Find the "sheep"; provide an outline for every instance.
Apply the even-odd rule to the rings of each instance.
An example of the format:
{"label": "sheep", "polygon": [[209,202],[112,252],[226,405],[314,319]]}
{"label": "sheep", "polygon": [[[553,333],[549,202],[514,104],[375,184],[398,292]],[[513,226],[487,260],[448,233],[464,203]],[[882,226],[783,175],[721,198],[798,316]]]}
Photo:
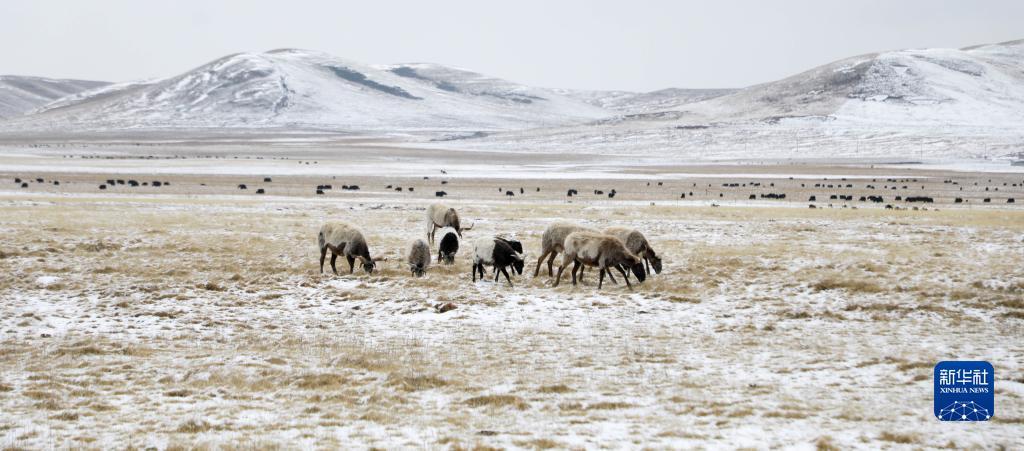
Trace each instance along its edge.
{"label": "sheep", "polygon": [[[495,237],[496,240],[500,240],[504,242],[510,246],[514,251],[520,254],[524,254],[524,248],[521,242],[515,239],[499,237]],[[517,264],[513,264],[513,270],[520,275],[522,275],[524,267],[524,263],[519,263]],[[495,267],[495,272],[497,272],[497,267]]]}
{"label": "sheep", "polygon": [[478,272],[481,279],[484,277],[484,266],[487,265],[496,267],[495,276],[495,283],[499,277],[498,270],[505,276],[508,283],[513,286],[506,268],[510,265],[521,274],[524,263],[524,255],[515,251],[508,242],[500,238],[494,237],[485,237],[479,239],[474,243],[473,272],[473,280],[475,283]]}
{"label": "sheep", "polygon": [[611,227],[604,230],[605,234],[617,237],[624,243],[629,251],[643,260],[645,268],[647,274],[650,274],[651,268],[659,275],[662,270],[662,260],[657,255],[644,235],[640,232],[634,229],[622,227]]}
{"label": "sheep", "polygon": [[430,244],[435,244],[434,235],[437,229],[445,227],[452,227],[455,231],[460,239],[462,236],[462,232],[472,229],[473,225],[463,228],[460,224],[460,220],[458,214],[454,208],[450,208],[442,204],[435,203],[430,205],[427,210],[427,236]]}
{"label": "sheep", "polygon": [[337,221],[325,223],[321,228],[318,235],[318,241],[320,252],[320,272],[323,273],[323,266],[327,251],[331,251],[332,255],[330,263],[333,271],[337,275],[337,270],[335,264],[338,254],[344,255],[350,266],[350,274],[354,273],[354,260],[359,259],[364,269],[368,274],[372,273],[375,267],[375,262],[381,260],[371,258],[366,241],[361,231],[355,226],[349,223]]}
{"label": "sheep", "polygon": [[438,251],[438,263],[443,263],[447,265],[453,264],[455,256],[459,248],[459,239],[456,230],[447,226],[441,231],[442,239],[441,239]]}
{"label": "sheep", "polygon": [[426,242],[422,239],[416,239],[411,244],[407,258],[410,269],[413,276],[420,277],[424,276],[429,266],[431,258],[430,255],[430,250]]}
{"label": "sheep", "polygon": [[564,250],[563,245],[565,238],[570,234],[577,231],[597,232],[597,230],[569,223],[561,222],[557,222],[548,226],[542,236],[542,250],[535,270],[534,277],[538,276],[541,265],[544,259],[548,258],[547,264],[549,277],[554,277],[553,262],[558,253]]}
{"label": "sheep", "polygon": [[646,279],[643,263],[640,258],[630,252],[622,241],[613,236],[584,231],[570,233],[565,239],[563,260],[558,272],[554,286],[558,286],[560,279],[565,268],[571,261],[574,265],[572,270],[573,284],[577,284],[577,271],[583,266],[594,266],[598,268],[600,274],[598,290],[602,287],[604,278],[606,274],[614,281],[609,268],[615,268],[626,277],[627,287],[632,288],[624,268],[629,268],[641,283]]}

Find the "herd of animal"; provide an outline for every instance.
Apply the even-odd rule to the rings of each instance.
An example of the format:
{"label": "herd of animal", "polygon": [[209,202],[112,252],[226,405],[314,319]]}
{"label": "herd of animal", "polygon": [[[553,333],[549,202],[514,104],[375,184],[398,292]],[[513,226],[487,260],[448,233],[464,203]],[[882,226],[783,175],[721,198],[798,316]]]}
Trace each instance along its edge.
{"label": "herd of animal", "polygon": [[[537,277],[546,258],[548,277],[555,277],[554,286],[558,286],[566,267],[572,264],[572,281],[574,285],[580,280],[586,267],[596,267],[599,272],[598,289],[602,288],[605,277],[616,283],[612,270],[618,271],[631,290],[630,273],[641,283],[651,271],[661,273],[662,261],[643,234],[635,229],[620,227],[612,227],[602,231],[570,223],[555,222],[543,232],[541,253],[533,277]],[[426,237],[415,239],[410,245],[406,258],[411,275],[419,277],[425,275],[432,261],[431,248],[435,243],[436,231],[441,230],[441,237],[437,250],[437,264],[454,265],[463,232],[472,229],[472,225],[463,228],[456,210],[441,204],[433,204],[428,207],[426,217]],[[330,264],[332,271],[337,274],[336,260],[339,255],[344,256],[349,266],[349,274],[354,273],[357,259],[365,272],[372,274],[381,258],[371,256],[365,236],[356,226],[346,222],[332,221],[324,224],[318,233],[318,245],[320,252],[320,272],[322,273],[328,250],[331,254]],[[520,275],[524,274],[525,258],[524,247],[519,240],[497,236],[477,238],[473,243],[472,258],[472,280],[485,278],[485,267],[493,267],[495,283],[503,275],[511,287],[512,281],[507,268]],[[560,252],[562,257],[556,276],[553,262]]]}

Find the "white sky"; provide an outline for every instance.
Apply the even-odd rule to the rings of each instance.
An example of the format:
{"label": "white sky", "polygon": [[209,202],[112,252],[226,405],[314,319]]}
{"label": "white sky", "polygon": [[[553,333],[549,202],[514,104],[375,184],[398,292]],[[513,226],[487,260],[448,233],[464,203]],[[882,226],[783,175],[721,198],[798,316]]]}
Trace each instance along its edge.
{"label": "white sky", "polygon": [[230,53],[263,51],[283,47],[308,48],[367,63],[432,62],[452,65],[536,86],[590,89],[652,90],[667,87],[738,87],[774,80],[833,60],[881,50],[915,47],[956,47],[1024,38],[1024,1],[878,0],[671,1],[601,0],[489,1],[485,0],[381,1],[251,0],[247,1],[43,0],[0,0],[0,73],[120,81],[175,75]]}

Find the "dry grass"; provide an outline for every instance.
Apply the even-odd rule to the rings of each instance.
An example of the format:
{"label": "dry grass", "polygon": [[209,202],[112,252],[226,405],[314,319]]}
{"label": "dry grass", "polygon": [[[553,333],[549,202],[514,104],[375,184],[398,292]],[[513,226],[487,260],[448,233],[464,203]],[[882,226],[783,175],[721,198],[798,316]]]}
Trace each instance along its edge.
{"label": "dry grass", "polygon": [[386,385],[399,388],[404,391],[416,391],[432,389],[443,387],[450,385],[449,381],[434,375],[410,376],[399,376],[392,374],[388,376]]}
{"label": "dry grass", "polygon": [[883,431],[879,436],[879,440],[895,443],[905,444],[918,443],[918,437],[914,434],[896,433],[887,431]]}
{"label": "dry grass", "polygon": [[[910,423],[925,430],[919,437],[883,432],[866,412],[883,395],[909,406],[924,402],[908,393],[881,388],[876,396],[842,393],[843,407],[827,397],[807,401],[833,417],[770,407],[780,395],[753,374],[792,375],[793,390],[819,389],[831,380],[876,376],[893,368],[907,373],[903,380],[919,380],[932,364],[926,343],[941,326],[992,343],[1010,343],[1024,316],[1020,234],[1024,231],[1024,213],[975,211],[912,213],[862,210],[623,205],[610,207],[594,203],[456,202],[465,217],[481,221],[470,237],[516,232],[534,258],[544,224],[567,217],[599,227],[618,223],[643,228],[664,258],[667,270],[629,292],[624,286],[606,286],[598,296],[592,271],[583,286],[551,288],[548,278],[514,277],[515,287],[468,281],[469,265],[462,253],[455,267],[432,267],[426,279],[410,279],[399,258],[411,235],[420,235],[423,203],[388,200],[264,201],[224,198],[93,198],[82,196],[0,205],[0,323],[11,338],[0,350],[0,410],[37,423],[59,424],[57,447],[87,446],[88,434],[65,432],[82,425],[111,431],[114,424],[165,438],[170,449],[290,447],[283,435],[312,447],[344,448],[329,437],[344,436],[363,446],[403,447],[401,425],[413,424],[447,438],[409,438],[409,443],[437,443],[457,450],[484,446],[558,449],[608,422],[620,424],[655,449],[688,446],[699,440],[711,447],[736,447],[729,437],[742,425],[807,423],[785,446],[839,447],[827,433],[854,428],[865,431],[866,448],[891,442],[934,447],[928,423]],[[373,276],[319,276],[314,246],[316,224],[333,217],[369,224],[372,253],[392,257]],[[712,402],[672,395],[700,387],[713,400],[742,397],[743,402]],[[443,316],[431,316],[437,302],[452,302],[459,307]],[[71,320],[76,327],[62,335],[47,324]],[[47,302],[44,309],[12,297],[11,292]],[[971,319],[985,314],[995,327],[972,327]],[[1020,419],[996,417],[993,426],[1016,427]],[[40,276],[57,276],[61,282],[42,287],[34,281]],[[128,436],[112,439],[115,447],[128,447]],[[724,381],[720,387],[704,387],[704,378]],[[28,437],[29,448],[41,447],[42,438]],[[9,435],[28,434],[20,424]],[[1008,433],[997,428],[992,442]]]}
{"label": "dry grass", "polygon": [[557,384],[555,385],[548,385],[542,386],[538,388],[538,392],[542,393],[551,394],[559,394],[568,393],[574,390],[568,386],[564,384]]}
{"label": "dry grass", "polygon": [[530,407],[528,403],[520,397],[512,395],[483,395],[469,398],[464,401],[465,404],[472,407],[511,407],[520,410],[524,410]]}

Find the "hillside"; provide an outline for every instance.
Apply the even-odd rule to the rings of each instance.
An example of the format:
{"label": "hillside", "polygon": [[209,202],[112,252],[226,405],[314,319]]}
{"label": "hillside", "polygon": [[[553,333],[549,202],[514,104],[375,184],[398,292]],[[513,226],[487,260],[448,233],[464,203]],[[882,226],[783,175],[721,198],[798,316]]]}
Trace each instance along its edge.
{"label": "hillside", "polygon": [[61,98],[87,90],[93,89],[107,84],[107,82],[64,79],[54,79],[35,77],[6,75],[0,77],[0,120],[19,116]]}
{"label": "hillside", "polygon": [[609,116],[608,111],[548,90],[525,86],[467,71],[429,64],[372,66],[314,52],[285,49],[262,53],[238,54],[227,56],[180,75],[157,81],[107,86],[44,106],[33,115],[8,123],[7,127],[28,129],[67,128],[88,130],[174,128],[312,128],[351,131],[400,132],[446,130],[488,131],[574,124]]}

